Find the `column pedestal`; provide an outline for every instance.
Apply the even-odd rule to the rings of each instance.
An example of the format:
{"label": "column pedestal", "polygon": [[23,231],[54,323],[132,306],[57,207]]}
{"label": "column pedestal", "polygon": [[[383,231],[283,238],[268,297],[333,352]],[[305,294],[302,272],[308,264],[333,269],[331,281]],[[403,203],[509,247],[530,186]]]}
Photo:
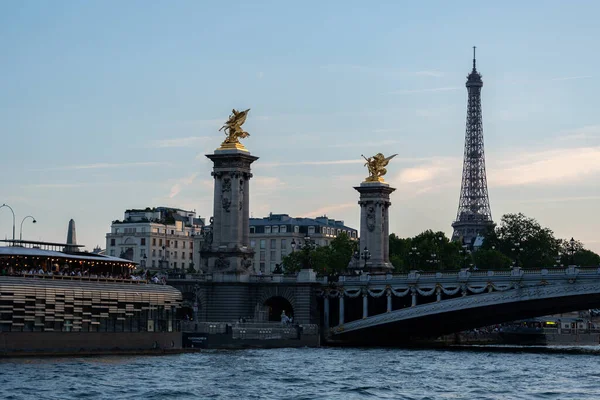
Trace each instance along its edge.
{"label": "column pedestal", "polygon": [[354,189],[360,193],[360,199],[358,203],[361,207],[360,234],[360,246],[359,251],[363,252],[366,247],[369,251],[370,257],[366,263],[366,267],[360,269],[373,273],[386,273],[392,271],[393,267],[389,260],[389,217],[388,210],[391,204],[390,199],[390,194],[396,189],[383,182],[364,182]]}
{"label": "column pedestal", "polygon": [[252,176],[250,165],[259,158],[251,155],[248,151],[239,149],[218,149],[212,154],[205,155],[214,163],[212,175],[214,179],[214,206],[211,230],[201,251],[201,259],[206,260],[205,270],[210,273],[224,273],[247,274],[251,272],[254,255],[254,251],[249,245],[249,181]]}

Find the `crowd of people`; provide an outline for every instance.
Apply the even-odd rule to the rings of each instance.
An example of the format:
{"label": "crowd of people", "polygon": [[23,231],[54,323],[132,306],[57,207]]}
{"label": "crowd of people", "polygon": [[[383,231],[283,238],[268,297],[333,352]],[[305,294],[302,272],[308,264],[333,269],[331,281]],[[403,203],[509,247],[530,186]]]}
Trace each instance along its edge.
{"label": "crowd of people", "polygon": [[17,268],[10,266],[12,267],[2,267],[0,270],[0,275],[5,276],[44,276],[77,277],[93,279],[135,280],[146,281],[157,284],[166,284],[165,277],[161,278],[157,275],[151,276],[146,272],[138,274],[116,273],[97,271],[90,271],[86,269],[77,268],[73,269],[53,269],[55,270],[40,268]]}

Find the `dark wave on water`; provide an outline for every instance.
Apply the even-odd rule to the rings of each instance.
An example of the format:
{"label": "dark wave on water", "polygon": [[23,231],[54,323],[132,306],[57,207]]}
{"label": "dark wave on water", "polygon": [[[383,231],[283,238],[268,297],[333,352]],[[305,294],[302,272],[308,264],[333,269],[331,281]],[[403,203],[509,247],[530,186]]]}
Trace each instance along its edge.
{"label": "dark wave on water", "polygon": [[183,399],[404,399],[408,400],[469,399],[570,399],[583,400],[600,398],[600,347],[548,348],[498,347],[436,349],[354,349],[342,348],[215,351],[181,355],[128,357],[122,356],[8,359],[0,360],[0,399],[28,400],[49,399],[63,400],[72,399]]}

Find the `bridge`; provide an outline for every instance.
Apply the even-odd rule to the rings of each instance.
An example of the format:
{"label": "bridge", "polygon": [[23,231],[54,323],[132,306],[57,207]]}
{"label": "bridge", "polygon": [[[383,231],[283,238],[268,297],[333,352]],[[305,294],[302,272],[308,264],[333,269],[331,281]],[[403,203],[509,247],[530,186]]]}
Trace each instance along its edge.
{"label": "bridge", "polygon": [[472,272],[465,270],[453,273],[425,273],[413,272],[401,275],[380,275],[342,276],[336,284],[331,284],[322,290],[323,304],[323,327],[329,341],[361,345],[398,345],[417,338],[434,337],[469,329],[538,316],[595,308],[600,304],[600,268],[580,268],[570,266],[565,269],[524,270],[516,267],[509,271],[482,271]]}

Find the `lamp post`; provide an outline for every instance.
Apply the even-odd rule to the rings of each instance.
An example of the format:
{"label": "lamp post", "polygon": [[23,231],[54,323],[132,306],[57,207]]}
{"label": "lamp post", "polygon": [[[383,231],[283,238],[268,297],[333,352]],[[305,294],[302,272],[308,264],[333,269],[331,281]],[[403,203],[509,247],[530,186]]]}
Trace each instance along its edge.
{"label": "lamp post", "polygon": [[413,269],[416,269],[416,260],[420,254],[421,253],[417,251],[417,247],[412,247],[408,254],[412,262],[412,265]]}
{"label": "lamp post", "polygon": [[145,269],[146,268],[147,256],[145,253],[141,261],[141,265],[142,269]]}
{"label": "lamp post", "polygon": [[364,269],[367,269],[367,263],[368,261],[371,257],[370,252],[367,247],[365,247],[362,253],[361,257],[364,261]]}
{"label": "lamp post", "polygon": [[569,261],[569,265],[574,265],[574,255],[576,248],[576,242],[573,237],[569,240],[568,250],[570,257]]}
{"label": "lamp post", "polygon": [[33,223],[35,224],[37,222],[36,220],[33,216],[29,215],[25,217],[24,217],[20,225],[20,241],[22,241],[22,237],[23,223],[27,218],[31,218]]}
{"label": "lamp post", "polygon": [[0,208],[5,207],[9,208],[11,210],[13,217],[12,236],[12,244],[14,247],[15,237],[15,214],[13,208],[6,204],[3,204]]}
{"label": "lamp post", "polygon": [[290,245],[292,249],[292,253],[293,253],[296,247],[296,243],[294,239],[295,238],[293,238],[290,244]]}
{"label": "lamp post", "polygon": [[515,268],[518,268],[519,266],[519,256],[520,252],[524,249],[521,246],[521,242],[518,240],[515,244],[514,242],[514,246],[511,250],[515,253],[515,257],[514,264]]}

